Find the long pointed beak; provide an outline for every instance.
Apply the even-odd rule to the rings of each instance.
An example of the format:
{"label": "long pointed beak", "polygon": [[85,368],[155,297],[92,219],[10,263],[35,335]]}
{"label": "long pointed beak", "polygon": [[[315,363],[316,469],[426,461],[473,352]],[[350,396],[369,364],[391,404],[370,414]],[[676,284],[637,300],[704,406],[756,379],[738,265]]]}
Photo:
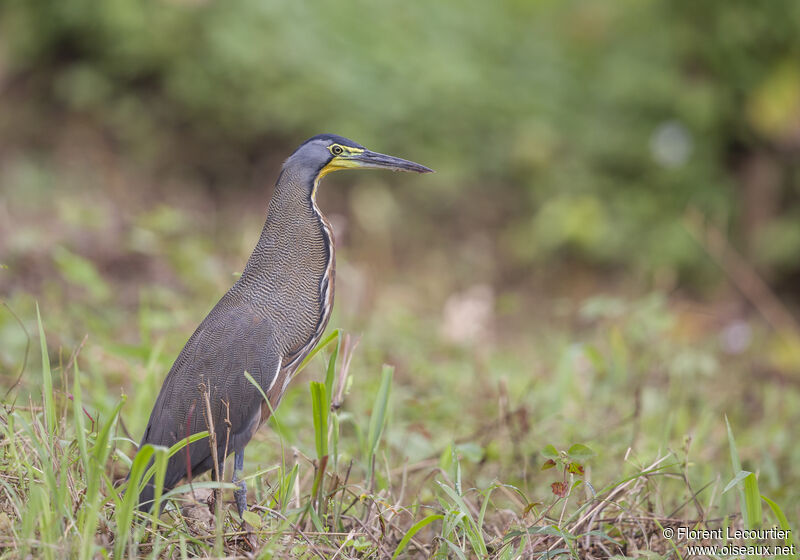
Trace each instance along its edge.
{"label": "long pointed beak", "polygon": [[395,171],[403,171],[421,173],[430,173],[435,171],[427,167],[411,161],[367,150],[363,152],[351,155],[348,159],[358,162],[359,166],[365,168],[376,168],[389,169]]}

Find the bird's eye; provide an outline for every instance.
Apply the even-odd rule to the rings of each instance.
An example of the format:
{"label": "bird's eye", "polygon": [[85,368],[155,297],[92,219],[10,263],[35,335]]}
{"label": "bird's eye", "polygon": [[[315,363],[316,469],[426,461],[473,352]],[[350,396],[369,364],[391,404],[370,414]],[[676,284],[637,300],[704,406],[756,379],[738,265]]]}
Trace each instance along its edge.
{"label": "bird's eye", "polygon": [[344,149],[340,146],[335,144],[330,149],[333,154],[337,156],[342,154]]}

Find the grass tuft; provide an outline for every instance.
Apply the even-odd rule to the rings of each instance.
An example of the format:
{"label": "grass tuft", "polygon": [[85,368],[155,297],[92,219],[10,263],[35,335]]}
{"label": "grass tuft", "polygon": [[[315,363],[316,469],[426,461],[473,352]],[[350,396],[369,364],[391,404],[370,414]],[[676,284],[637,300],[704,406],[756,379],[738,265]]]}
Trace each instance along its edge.
{"label": "grass tuft", "polygon": [[[302,363],[321,381],[310,380],[308,393],[293,385],[281,407],[248,448],[245,476],[250,486],[249,510],[240,520],[232,503],[232,483],[195,479],[164,493],[162,487],[168,459],[191,443],[209,437],[207,432],[196,434],[169,448],[146,446],[137,452],[126,427],[134,411],[125,396],[113,399],[95,389],[97,363],[79,356],[83,343],[65,361],[52,359],[39,309],[35,311],[42,357],[42,387],[22,406],[8,401],[0,412],[0,534],[9,546],[7,557],[176,558],[231,556],[325,558],[594,558],[615,557],[684,558],[689,541],[663,538],[665,530],[681,528],[793,528],[793,513],[761,493],[769,487],[767,469],[743,469],[732,423],[726,418],[703,417],[710,433],[728,434],[727,460],[710,470],[707,463],[693,459],[692,438],[686,437],[662,453],[655,444],[616,448],[604,434],[593,434],[589,424],[571,430],[587,443],[562,444],[569,439],[553,427],[565,424],[567,414],[556,422],[550,421],[549,397],[591,408],[594,400],[618,402],[618,390],[580,393],[578,364],[606,377],[606,383],[624,383],[638,349],[628,343],[636,338],[619,326],[610,336],[608,348],[598,343],[585,351],[573,346],[557,357],[559,383],[537,385],[537,391],[508,390],[508,381],[500,378],[492,401],[471,388],[472,401],[454,393],[461,387],[449,378],[437,395],[433,376],[428,390],[409,394],[407,369],[365,364],[351,337],[336,330],[315,349],[316,360]],[[669,413],[669,429],[658,423],[638,431],[645,417],[620,418],[617,430],[629,437],[660,437],[684,424],[681,409]],[[147,516],[135,508],[140,489],[151,478],[156,483],[155,506]],[[148,347],[140,352],[145,379],[159,368],[158,352]],[[219,509],[212,511],[207,498],[213,490],[220,491]],[[734,475],[727,485],[720,481],[731,466]],[[780,544],[795,544],[791,532]],[[747,465],[758,464],[749,449]],[[581,419],[580,407],[567,416]]]}

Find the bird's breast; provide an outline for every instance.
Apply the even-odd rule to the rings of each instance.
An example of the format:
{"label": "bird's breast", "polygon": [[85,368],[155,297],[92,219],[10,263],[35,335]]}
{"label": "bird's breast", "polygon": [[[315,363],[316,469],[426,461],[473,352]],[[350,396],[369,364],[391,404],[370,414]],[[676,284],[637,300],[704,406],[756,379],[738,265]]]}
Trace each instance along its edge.
{"label": "bird's breast", "polygon": [[333,232],[329,222],[314,206],[309,214],[298,216],[280,216],[268,221],[258,247],[251,258],[257,265],[248,266],[243,282],[248,286],[249,298],[258,312],[273,324],[284,359],[284,367],[291,369],[297,366],[318,342],[327,325],[333,305],[335,276],[335,254]]}

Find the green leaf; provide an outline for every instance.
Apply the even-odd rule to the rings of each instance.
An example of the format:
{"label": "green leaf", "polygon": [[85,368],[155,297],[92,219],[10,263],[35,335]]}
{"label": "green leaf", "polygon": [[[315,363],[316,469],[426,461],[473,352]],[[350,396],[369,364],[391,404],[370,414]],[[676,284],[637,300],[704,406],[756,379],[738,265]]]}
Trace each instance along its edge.
{"label": "green leaf", "polygon": [[242,513],[242,519],[251,526],[256,529],[260,528],[262,524],[262,520],[259,515],[252,511],[247,510]]}
{"label": "green leaf", "polygon": [[567,452],[567,455],[571,458],[581,463],[586,461],[596,455],[594,451],[587,446],[579,443],[571,446]]}
{"label": "green leaf", "polygon": [[752,473],[749,471],[745,471],[743,470],[738,472],[736,476],[727,484],[722,493],[724,494],[743,480]]}
{"label": "green leaf", "polygon": [[474,442],[467,442],[456,445],[455,450],[457,454],[465,459],[474,463],[478,462],[483,458],[484,452],[483,448],[478,444]]}
{"label": "green leaf", "polygon": [[542,449],[541,453],[544,457],[549,459],[556,460],[560,457],[558,450],[552,444],[548,444]]}
{"label": "green leaf", "polygon": [[580,475],[584,475],[584,466],[576,462],[570,462],[567,466],[567,471],[570,473]]}
{"label": "green leaf", "polygon": [[443,450],[439,458],[439,467],[445,472],[449,471],[452,465],[453,461],[453,449],[452,444],[448,444]]}
{"label": "green leaf", "polygon": [[52,251],[52,258],[63,278],[73,285],[78,286],[87,291],[92,299],[96,301],[106,301],[113,292],[98,270],[96,266],[92,261],[70,251],[62,246],[55,246]]}

